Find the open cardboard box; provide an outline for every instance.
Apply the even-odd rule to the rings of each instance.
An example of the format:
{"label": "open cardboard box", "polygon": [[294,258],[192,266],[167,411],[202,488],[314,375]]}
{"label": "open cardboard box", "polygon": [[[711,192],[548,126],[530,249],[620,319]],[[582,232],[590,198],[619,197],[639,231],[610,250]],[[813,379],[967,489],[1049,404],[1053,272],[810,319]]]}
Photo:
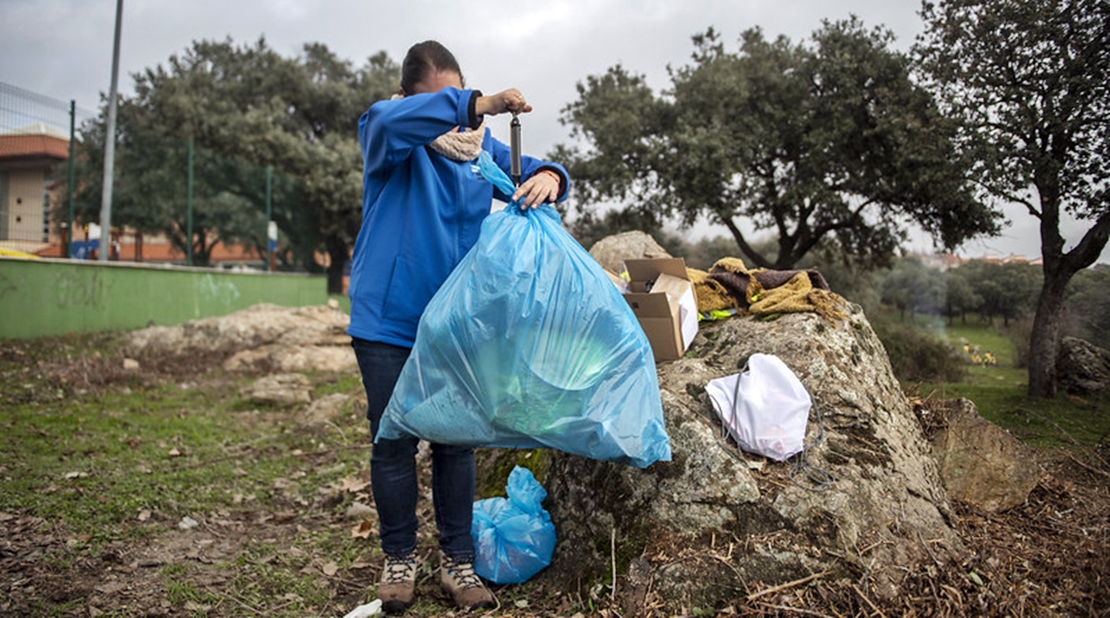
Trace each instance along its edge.
{"label": "open cardboard box", "polygon": [[693,285],[688,279],[684,258],[660,258],[656,259],[631,259],[624,262],[630,280],[624,297],[635,314],[649,341],[656,362],[680,359],[698,332],[698,311]]}

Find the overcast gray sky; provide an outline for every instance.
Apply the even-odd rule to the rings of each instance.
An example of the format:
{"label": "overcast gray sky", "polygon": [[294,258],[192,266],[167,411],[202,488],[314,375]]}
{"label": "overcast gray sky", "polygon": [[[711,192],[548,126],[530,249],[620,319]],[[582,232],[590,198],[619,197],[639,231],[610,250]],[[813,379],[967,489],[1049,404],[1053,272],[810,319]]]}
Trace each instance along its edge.
{"label": "overcast gray sky", "polygon": [[[769,38],[782,34],[796,41],[809,36],[823,19],[838,20],[855,13],[868,26],[884,25],[896,35],[896,46],[906,50],[921,31],[918,0],[630,0],[392,0],[124,0],[118,89],[125,95],[133,92],[131,75],[187,50],[194,40],[225,40],[247,45],[264,36],[270,47],[287,56],[297,56],[306,42],[322,43],[339,56],[361,67],[365,59],[382,49],[399,63],[411,43],[437,38],[456,54],[469,86],[492,92],[515,86],[523,91],[536,110],[522,119],[524,148],[540,156],[570,138],[558,119],[561,109],[576,97],[576,84],[619,63],[632,72],[645,75],[656,91],[668,86],[666,66],[686,64],[692,51],[691,36],[713,26],[732,49],[741,31],[759,25]],[[116,2],[112,0],[0,0],[0,81],[65,102],[75,100],[79,108],[97,111],[101,93],[109,92]],[[972,258],[986,254],[1039,256],[1035,219],[1015,209],[1003,237],[971,242],[959,252]],[[700,225],[686,235],[692,240],[724,231]],[[491,118],[492,131],[507,140],[507,119]],[[1074,245],[1085,227],[1080,224],[1068,238]],[[914,249],[931,250],[927,240],[914,240]]]}

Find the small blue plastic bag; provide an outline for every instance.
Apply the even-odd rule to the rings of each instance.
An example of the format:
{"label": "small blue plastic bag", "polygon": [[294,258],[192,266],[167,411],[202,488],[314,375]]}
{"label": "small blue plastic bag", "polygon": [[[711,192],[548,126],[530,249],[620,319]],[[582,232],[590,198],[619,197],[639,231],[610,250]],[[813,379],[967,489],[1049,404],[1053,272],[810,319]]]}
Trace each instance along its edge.
{"label": "small blue plastic bag", "polygon": [[[415,344],[383,416],[376,438],[395,439],[406,433],[434,442],[479,447],[552,448],[598,460],[617,461],[640,467],[671,459],[652,349],[636,317],[599,264],[562,227],[558,212],[549,205],[522,211],[517,202],[485,218],[476,244],[465,256],[431,300],[419,322]],[[480,158],[482,173],[509,195],[514,191],[509,179],[484,152]]]}
{"label": "small blue plastic bag", "polygon": [[506,488],[508,498],[492,498],[475,501],[472,526],[475,550],[474,568],[476,573],[488,581],[499,584],[522,583],[550,564],[556,542],[555,528],[547,511],[541,507],[547,493],[534,477],[530,470],[517,466],[510,474]]}

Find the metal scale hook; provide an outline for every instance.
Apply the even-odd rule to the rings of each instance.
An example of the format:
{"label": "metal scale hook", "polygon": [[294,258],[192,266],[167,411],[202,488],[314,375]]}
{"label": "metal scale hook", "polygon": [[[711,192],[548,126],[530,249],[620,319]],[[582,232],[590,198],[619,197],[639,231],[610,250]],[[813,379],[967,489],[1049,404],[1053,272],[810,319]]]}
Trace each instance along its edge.
{"label": "metal scale hook", "polygon": [[514,186],[519,186],[521,181],[521,125],[518,116],[515,112],[510,123],[511,170],[510,176]]}

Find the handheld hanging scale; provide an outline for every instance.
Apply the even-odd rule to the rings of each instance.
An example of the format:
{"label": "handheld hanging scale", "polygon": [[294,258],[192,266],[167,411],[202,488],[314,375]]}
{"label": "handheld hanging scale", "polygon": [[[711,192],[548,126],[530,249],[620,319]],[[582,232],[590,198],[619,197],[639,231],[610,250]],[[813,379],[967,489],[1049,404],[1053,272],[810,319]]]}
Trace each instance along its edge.
{"label": "handheld hanging scale", "polygon": [[511,169],[510,176],[515,186],[520,186],[522,171],[521,156],[521,125],[517,114],[514,112],[510,125]]}

